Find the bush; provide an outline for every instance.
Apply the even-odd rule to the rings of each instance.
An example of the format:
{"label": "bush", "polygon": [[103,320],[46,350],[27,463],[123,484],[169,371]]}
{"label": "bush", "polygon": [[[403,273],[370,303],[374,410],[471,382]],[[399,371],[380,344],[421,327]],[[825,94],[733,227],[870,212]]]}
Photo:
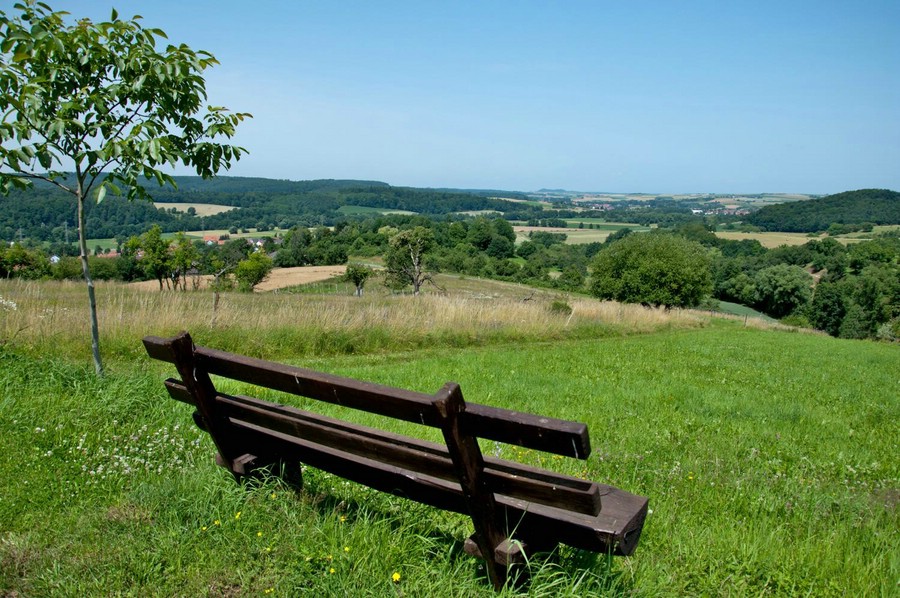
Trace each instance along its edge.
{"label": "bush", "polygon": [[554,300],[549,306],[549,312],[556,314],[565,315],[567,316],[571,314],[573,310],[571,306],[565,301],[561,300]]}
{"label": "bush", "polygon": [[756,297],[755,306],[765,313],[775,318],[783,318],[808,303],[812,295],[813,277],[801,267],[785,264],[779,264],[759,271],[754,278]]}
{"label": "bush", "polygon": [[611,299],[623,302],[670,307],[689,307],[699,304],[712,290],[711,262],[707,252],[700,244],[669,234],[644,233],[629,235],[605,248],[596,255],[592,265],[591,293],[601,299]]}
{"label": "bush", "polygon": [[243,292],[251,292],[257,284],[263,281],[267,277],[273,266],[272,260],[264,254],[258,252],[252,254],[247,258],[239,262],[236,267],[234,272],[234,276],[238,283],[239,290]]}

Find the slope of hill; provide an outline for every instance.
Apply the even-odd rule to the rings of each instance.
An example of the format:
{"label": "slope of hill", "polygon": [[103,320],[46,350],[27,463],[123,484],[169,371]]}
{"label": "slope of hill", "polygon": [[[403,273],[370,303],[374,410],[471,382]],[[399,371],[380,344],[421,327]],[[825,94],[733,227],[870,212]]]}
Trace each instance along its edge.
{"label": "slope of hill", "polygon": [[832,224],[851,225],[861,225],[867,223],[882,225],[900,224],[900,193],[884,189],[864,189],[853,191],[849,191],[809,201],[793,202],[767,206],[748,216],[746,221],[767,231],[796,232],[819,232],[827,230]]}
{"label": "slope of hill", "polygon": [[[900,403],[896,390],[900,353],[897,346],[745,327],[741,321],[673,322],[673,318],[707,316],[572,299],[573,316],[549,310],[552,298],[530,301],[447,296],[333,297],[238,293],[224,295],[216,327],[210,326],[211,295],[200,292],[138,292],[122,285],[99,285],[101,318],[110,365],[107,376],[98,379],[89,366],[81,286],[0,280],[0,294],[19,308],[0,314],[0,423],[0,596],[134,595],[316,595],[497,596],[460,548],[472,529],[464,518],[349,483],[308,466],[300,494],[272,479],[241,487],[213,462],[214,445],[191,421],[191,408],[170,400],[161,381],[175,370],[145,358],[140,336],[191,330],[200,344],[275,359],[366,381],[431,393],[449,379],[460,383],[469,401],[585,422],[590,429],[595,452],[588,461],[563,458],[541,461],[537,454],[499,443],[489,447],[493,455],[617,486],[650,497],[651,509],[637,553],[628,559],[595,557],[567,548],[529,560],[530,596],[684,595],[883,596],[896,595],[898,530],[898,427]],[[630,312],[665,318],[642,334],[621,316]],[[396,423],[390,432],[423,436],[429,432],[413,423]],[[279,393],[277,400],[309,410],[311,402]],[[323,415],[346,417],[346,408],[326,405]],[[382,427],[384,422],[360,416],[359,425]],[[245,393],[244,385],[234,385],[227,392]]]}

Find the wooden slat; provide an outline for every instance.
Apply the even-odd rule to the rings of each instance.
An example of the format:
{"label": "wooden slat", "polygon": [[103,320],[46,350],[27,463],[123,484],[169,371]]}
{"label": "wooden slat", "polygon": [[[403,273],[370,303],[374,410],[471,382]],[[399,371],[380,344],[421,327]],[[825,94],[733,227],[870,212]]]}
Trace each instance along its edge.
{"label": "wooden slat", "polygon": [[[433,406],[434,396],[422,393],[354,380],[306,369],[237,355],[212,349],[197,347],[195,353],[197,361],[210,373],[248,383],[428,426],[438,427],[440,423]],[[466,411],[461,415],[460,424],[462,432],[484,439],[513,444],[527,448],[582,459],[587,459],[591,451],[587,426],[581,423],[545,417],[471,403],[467,403]],[[146,336],[144,343],[150,357],[172,362],[171,357],[165,348],[166,339]]]}
{"label": "wooden slat", "polygon": [[[217,403],[225,414],[233,420],[240,420],[336,448],[361,456],[378,459],[388,464],[424,472],[441,479],[455,480],[456,476],[446,448],[442,445],[353,424],[286,406],[272,404],[255,398],[224,395],[220,393],[217,397]],[[527,501],[567,509],[586,514],[597,514],[601,509],[601,497],[597,484],[569,476],[494,458],[486,458],[486,480],[494,492]],[[191,398],[184,385],[174,379],[166,380],[166,387],[173,398],[191,404]]]}
{"label": "wooden slat", "polygon": [[436,427],[439,423],[431,395],[351,379],[306,369],[232,354],[217,350],[197,347],[195,354],[198,361],[209,373],[326,402],[415,423]]}
{"label": "wooden slat", "polygon": [[150,357],[162,361],[175,364],[175,355],[171,347],[171,339],[167,339],[155,336],[148,336],[143,339],[144,347]]}
{"label": "wooden slat", "polygon": [[460,423],[464,432],[478,437],[584,460],[590,456],[591,449],[587,425],[582,423],[550,418],[467,402],[466,410],[461,416]]}

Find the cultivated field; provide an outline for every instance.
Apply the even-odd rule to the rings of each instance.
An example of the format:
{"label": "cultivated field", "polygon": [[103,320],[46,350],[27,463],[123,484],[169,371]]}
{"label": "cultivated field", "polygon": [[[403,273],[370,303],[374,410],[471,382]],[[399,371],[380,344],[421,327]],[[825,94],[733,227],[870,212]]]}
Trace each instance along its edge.
{"label": "cultivated field", "polygon": [[168,210],[173,208],[180,212],[187,212],[189,208],[194,208],[197,216],[209,216],[236,209],[235,206],[213,204],[195,203],[167,202],[152,202],[156,208],[163,208]]}
{"label": "cultivated field", "polygon": [[804,233],[759,232],[757,233],[751,233],[732,231],[718,231],[714,234],[721,238],[731,240],[758,240],[765,248],[774,248],[783,245],[802,245],[817,237],[811,237]]}
{"label": "cultivated field", "polygon": [[[445,294],[344,296],[282,293],[224,294],[214,318],[210,292],[142,292],[121,284],[98,284],[101,335],[108,373],[98,380],[90,363],[83,284],[0,280],[0,596],[186,595],[193,596],[494,596],[482,570],[460,547],[471,530],[467,519],[373,491],[307,468],[303,493],[295,494],[274,479],[243,489],[213,463],[214,446],[191,422],[190,408],[168,398],[161,381],[175,370],[145,357],[139,338],[146,334],[169,335],[188,328],[197,343],[430,393],[449,380],[458,381],[469,401],[587,422],[594,452],[589,460],[551,459],[498,444],[483,450],[607,483],[649,497],[651,511],[635,556],[610,559],[566,548],[532,562],[531,596],[895,596],[900,575],[900,464],[894,455],[900,440],[900,346],[840,339],[694,312],[656,310],[538,292],[523,296],[520,286],[483,286],[471,279],[454,280],[469,292],[458,291],[446,280]],[[395,423],[391,431],[427,437],[429,433],[414,424]],[[267,392],[266,398],[312,408],[311,402]],[[253,389],[233,382],[224,392],[251,394]],[[376,417],[358,416],[359,423],[383,425]],[[554,302],[568,302],[572,312],[551,308]]]}
{"label": "cultivated field", "polygon": [[[620,223],[611,223],[596,219],[571,219],[575,224],[576,228],[571,228],[519,226],[512,226],[517,235],[517,243],[528,239],[529,232],[543,232],[562,233],[567,235],[566,244],[584,244],[594,242],[602,242],[611,234],[623,228],[628,228],[638,232],[646,231],[651,229],[634,224]],[[581,229],[577,228],[577,222],[583,222],[587,224],[595,220],[599,228],[585,228]]]}
{"label": "cultivated field", "polygon": [[[265,292],[292,286],[312,283],[330,279],[341,275],[345,272],[346,266],[317,266],[282,268],[274,268],[266,279],[254,288],[256,292]],[[147,291],[159,291],[159,285],[156,280],[129,283],[132,288]],[[212,281],[213,277],[209,275],[199,276],[197,284],[199,289],[206,289]],[[188,281],[189,288],[193,288],[194,278],[190,277]]]}
{"label": "cultivated field", "polygon": [[[720,238],[732,240],[738,240],[753,239],[758,241],[765,247],[770,249],[783,245],[802,245],[814,239],[822,240],[826,235],[810,235],[806,233],[766,232],[751,233],[732,231],[717,231],[715,234]],[[853,235],[841,235],[833,237],[838,241],[847,244],[860,242],[871,238],[871,233],[856,233]]]}

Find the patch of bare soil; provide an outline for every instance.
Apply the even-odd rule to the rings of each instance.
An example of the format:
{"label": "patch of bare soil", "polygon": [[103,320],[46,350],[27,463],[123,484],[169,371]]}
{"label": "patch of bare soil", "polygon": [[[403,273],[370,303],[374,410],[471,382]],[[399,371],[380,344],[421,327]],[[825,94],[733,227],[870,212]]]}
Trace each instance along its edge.
{"label": "patch of bare soil", "polygon": [[[254,289],[258,292],[270,291],[291,286],[316,282],[342,275],[346,268],[343,264],[338,266],[316,266],[285,268],[274,268],[267,278]],[[159,285],[156,280],[131,283],[131,287],[143,290],[153,291],[159,289]],[[201,276],[197,288],[205,290],[212,279],[212,276]],[[188,277],[187,285],[189,290],[194,288],[194,277]]]}
{"label": "patch of bare soil", "polygon": [[344,274],[346,266],[340,265],[338,266],[316,266],[273,269],[268,278],[256,287],[256,291],[269,291],[296,285],[321,281]]}

